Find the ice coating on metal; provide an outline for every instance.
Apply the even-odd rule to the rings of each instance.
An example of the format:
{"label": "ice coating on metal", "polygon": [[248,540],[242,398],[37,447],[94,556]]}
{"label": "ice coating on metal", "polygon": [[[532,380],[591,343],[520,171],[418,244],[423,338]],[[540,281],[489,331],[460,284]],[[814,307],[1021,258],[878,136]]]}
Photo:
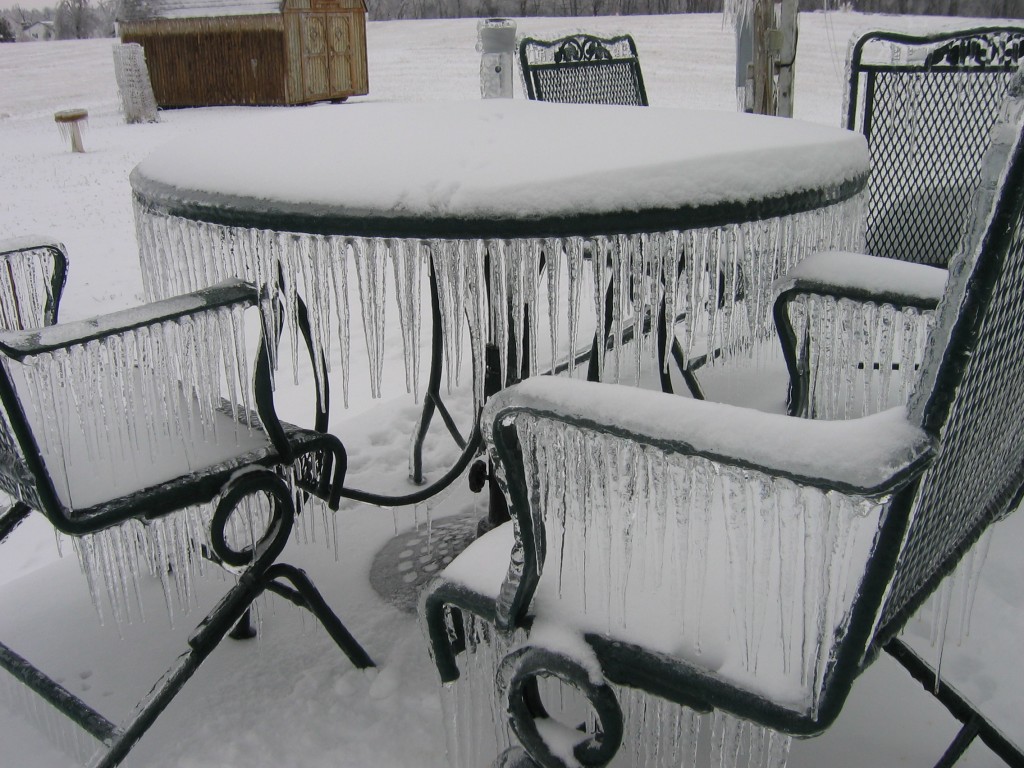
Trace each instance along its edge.
{"label": "ice coating on metal", "polygon": [[[459,362],[468,351],[474,361],[477,402],[482,399],[483,346],[492,341],[502,350],[501,363],[517,372],[528,354],[530,375],[546,371],[590,345],[593,331],[580,317],[590,313],[604,327],[606,291],[612,290],[614,347],[620,347],[629,326],[655,312],[682,318],[675,330],[687,356],[719,348],[726,359],[746,356],[758,340],[772,335],[770,291],[772,282],[811,252],[830,249],[856,250],[861,242],[859,197],[815,211],[720,227],[623,235],[527,239],[409,239],[287,233],[207,223],[157,212],[136,200],[136,220],[145,291],[150,301],[198,289],[230,277],[246,279],[282,297],[283,322],[291,339],[297,338],[297,303],[300,296],[309,308],[315,351],[340,350],[342,386],[347,396],[350,371],[365,367],[349,358],[351,332],[349,281],[358,281],[371,392],[380,391],[382,327],[388,320],[382,298],[386,283],[396,279],[400,324],[409,389],[418,390],[420,322],[426,313],[419,281],[432,268],[437,284],[446,357],[449,387],[458,383]],[[633,347],[631,362],[615,357],[614,371],[604,371],[605,350],[598,344],[599,369],[604,380],[635,381],[637,371],[656,368],[657,350],[652,333]],[[533,331],[528,339],[512,331],[526,322]],[[548,340],[542,354],[538,354],[538,339]]]}

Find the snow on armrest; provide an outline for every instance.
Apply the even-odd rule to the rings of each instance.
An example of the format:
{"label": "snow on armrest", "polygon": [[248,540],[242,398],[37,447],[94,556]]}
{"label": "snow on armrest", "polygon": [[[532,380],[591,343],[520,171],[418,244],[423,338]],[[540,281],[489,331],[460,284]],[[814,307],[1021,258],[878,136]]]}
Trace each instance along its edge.
{"label": "snow on armrest", "polygon": [[773,292],[776,297],[785,292],[793,290],[827,294],[877,303],[890,303],[903,306],[915,306],[934,309],[945,292],[947,270],[926,265],[850,252],[833,251],[815,253],[803,260],[773,284]]}
{"label": "snow on armrest", "polygon": [[934,449],[934,438],[907,420],[904,407],[895,408],[867,417],[845,421],[807,420],[621,386],[546,376],[529,379],[497,394],[489,401],[482,421],[490,441],[498,424],[517,411],[528,411],[651,444],[667,452],[701,455],[718,462],[753,469],[799,482],[858,495],[873,496],[895,490],[930,460]]}
{"label": "snow on armrest", "polygon": [[476,539],[445,568],[442,575],[446,580],[463,586],[491,599],[497,599],[507,574],[514,542],[513,524],[509,521],[497,527]]}
{"label": "snow on armrest", "polygon": [[229,280],[199,291],[89,319],[25,331],[0,331],[0,351],[17,360],[71,346],[84,344],[88,342],[177,319],[198,312],[239,304],[254,305],[258,299],[258,292],[254,286],[241,280]]}
{"label": "snow on armrest", "polygon": [[13,253],[13,252],[39,249],[54,249],[62,253],[66,253],[65,245],[49,236],[39,235],[28,235],[0,240],[0,254]]}

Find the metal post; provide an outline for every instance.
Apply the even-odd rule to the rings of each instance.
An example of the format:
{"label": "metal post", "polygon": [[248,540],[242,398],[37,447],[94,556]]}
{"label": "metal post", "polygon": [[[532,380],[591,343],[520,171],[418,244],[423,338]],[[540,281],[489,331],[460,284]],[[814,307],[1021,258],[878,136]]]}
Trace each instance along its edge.
{"label": "metal post", "polygon": [[777,115],[784,117],[793,117],[795,65],[798,33],[798,0],[783,0],[779,22],[779,29],[781,33],[781,43],[776,66],[778,75],[777,108]]}
{"label": "metal post", "polygon": [[478,21],[478,38],[477,49],[481,54],[481,63],[480,78],[482,98],[513,98],[513,62],[516,34],[516,24],[512,19],[491,18]]}
{"label": "metal post", "polygon": [[744,14],[737,21],[735,30],[736,34],[736,61],[735,82],[737,97],[737,107],[740,112],[753,112],[753,87],[751,67],[753,55],[753,28],[751,22],[750,14]]}

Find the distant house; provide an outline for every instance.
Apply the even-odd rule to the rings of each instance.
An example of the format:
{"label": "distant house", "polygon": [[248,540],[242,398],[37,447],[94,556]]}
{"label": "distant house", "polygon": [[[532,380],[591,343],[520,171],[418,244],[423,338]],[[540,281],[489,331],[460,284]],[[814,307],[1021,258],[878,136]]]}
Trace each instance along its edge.
{"label": "distant house", "polygon": [[23,39],[29,41],[47,41],[55,39],[56,35],[54,23],[50,21],[37,21],[23,27],[22,34]]}
{"label": "distant house", "polygon": [[117,17],[120,40],[125,43],[142,44],[156,100],[161,107],[296,104],[327,100],[340,100],[367,93],[365,0],[123,0]]}

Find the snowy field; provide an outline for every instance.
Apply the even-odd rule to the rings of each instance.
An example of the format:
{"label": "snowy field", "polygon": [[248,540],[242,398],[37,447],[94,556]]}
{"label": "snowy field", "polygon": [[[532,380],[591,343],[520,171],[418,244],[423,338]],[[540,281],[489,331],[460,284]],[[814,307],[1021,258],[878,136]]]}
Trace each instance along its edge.
{"label": "snowy field", "polygon": [[[129,766],[197,768],[201,766],[409,767],[438,768],[446,764],[436,676],[415,618],[388,606],[368,585],[372,556],[394,535],[426,520],[476,507],[483,515],[483,501],[460,486],[431,508],[384,510],[349,504],[337,516],[338,556],[321,542],[294,542],[281,559],[304,567],[380,667],[370,673],[355,672],[322,631],[295,609],[270,599],[262,607],[262,637],[250,645],[228,642],[218,649],[125,762]],[[154,148],[174,138],[245,118],[245,108],[163,111],[160,124],[124,126],[119,112],[109,40],[0,45],[0,238],[42,232],[66,243],[72,263],[61,316],[69,321],[138,304],[143,300],[128,182],[130,169]],[[142,584],[146,620],[125,626],[99,625],[75,557],[66,541],[63,558],[41,517],[21,527],[0,556],[0,637],[116,722],[182,648],[191,626],[223,591],[226,582],[214,572],[198,589],[198,610],[169,624],[157,582]],[[1024,744],[1024,590],[1024,514],[998,526],[980,584],[969,638],[944,650],[943,671],[1015,740]],[[894,663],[883,657],[861,679],[837,724],[822,737],[794,744],[790,766],[924,766],[933,764],[957,731],[957,724]],[[717,15],[693,16],[521,20],[519,32],[546,35],[580,28],[605,33],[628,31],[636,38],[652,105],[733,110],[733,35]],[[365,101],[474,99],[479,96],[475,20],[370,23],[368,33],[371,94],[344,105],[310,109],[357,109]],[[795,115],[804,120],[838,126],[847,42],[855,30],[880,27],[920,29],[952,24],[951,20],[889,18],[837,13],[801,15]],[[389,391],[382,402],[354,394],[351,410],[333,421],[353,455],[353,469],[382,487],[404,490],[407,434],[396,424],[416,411],[410,397]],[[65,740],[56,726],[44,737],[33,723],[48,722],[42,703],[28,716],[5,674],[0,682],[0,767],[63,768],[76,763],[53,744]],[[53,123],[52,112],[73,107],[89,109],[84,155],[71,155]],[[974,745],[962,765],[980,767],[998,764],[987,748]],[[915,646],[927,649],[931,623],[915,620],[907,632]],[[300,389],[283,394],[281,408],[288,416],[306,407]],[[388,358],[390,379],[403,381],[400,353]],[[433,448],[427,460],[441,462],[445,454]],[[353,360],[365,359],[365,351],[353,347]]]}

